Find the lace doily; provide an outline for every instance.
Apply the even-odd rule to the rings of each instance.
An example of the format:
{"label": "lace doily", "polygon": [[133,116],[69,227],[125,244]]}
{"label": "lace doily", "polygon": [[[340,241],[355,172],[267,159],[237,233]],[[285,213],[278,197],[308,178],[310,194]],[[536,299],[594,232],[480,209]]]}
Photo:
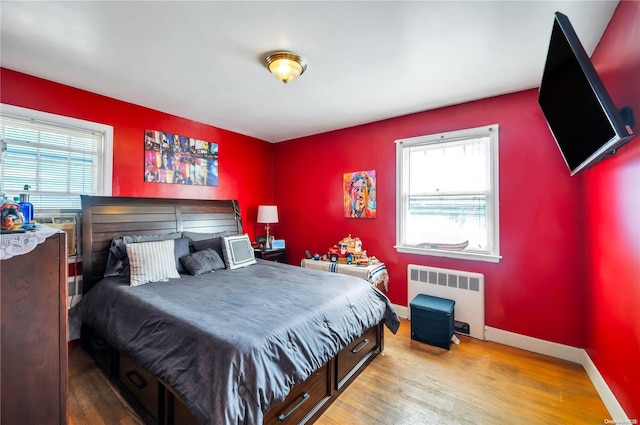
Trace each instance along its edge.
{"label": "lace doily", "polygon": [[35,249],[37,245],[43,243],[47,238],[56,233],[61,231],[58,229],[43,226],[35,231],[29,231],[25,233],[16,233],[0,234],[0,260],[3,260],[28,253]]}

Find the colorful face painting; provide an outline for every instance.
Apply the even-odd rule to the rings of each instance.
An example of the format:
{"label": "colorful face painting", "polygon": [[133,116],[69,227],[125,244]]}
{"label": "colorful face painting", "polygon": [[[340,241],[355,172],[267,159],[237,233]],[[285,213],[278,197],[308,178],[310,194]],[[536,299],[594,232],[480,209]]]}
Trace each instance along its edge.
{"label": "colorful face painting", "polygon": [[343,174],[344,210],[344,217],[351,218],[376,218],[376,175],[375,170],[369,170],[367,171],[360,171]]}
{"label": "colorful face painting", "polygon": [[192,185],[207,186],[218,186],[218,144],[154,130],[145,130],[144,150],[145,154],[144,177],[144,182],[153,182]]}

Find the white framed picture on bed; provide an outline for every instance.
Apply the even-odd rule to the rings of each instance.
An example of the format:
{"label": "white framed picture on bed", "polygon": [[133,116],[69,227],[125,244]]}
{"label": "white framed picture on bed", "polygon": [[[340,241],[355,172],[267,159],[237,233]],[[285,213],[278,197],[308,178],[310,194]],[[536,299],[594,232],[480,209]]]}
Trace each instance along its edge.
{"label": "white framed picture on bed", "polygon": [[231,270],[255,264],[257,263],[249,237],[247,234],[223,237],[222,240],[224,259],[226,267]]}

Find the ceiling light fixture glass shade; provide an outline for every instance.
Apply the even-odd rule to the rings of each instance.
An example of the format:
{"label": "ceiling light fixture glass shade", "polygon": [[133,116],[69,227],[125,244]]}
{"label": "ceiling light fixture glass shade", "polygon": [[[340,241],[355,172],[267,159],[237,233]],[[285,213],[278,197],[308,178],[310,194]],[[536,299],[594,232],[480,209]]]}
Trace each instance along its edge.
{"label": "ceiling light fixture glass shade", "polygon": [[295,53],[287,51],[280,51],[269,55],[265,58],[266,65],[270,72],[276,76],[281,81],[286,84],[298,78],[307,68],[307,63],[305,59]]}

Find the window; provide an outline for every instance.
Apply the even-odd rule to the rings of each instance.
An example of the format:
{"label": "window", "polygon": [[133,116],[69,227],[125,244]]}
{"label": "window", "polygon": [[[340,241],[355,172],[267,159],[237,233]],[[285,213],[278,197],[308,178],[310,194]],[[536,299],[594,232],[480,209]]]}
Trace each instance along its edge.
{"label": "window", "polygon": [[498,124],[484,127],[398,140],[396,144],[397,176],[397,206],[396,249],[400,252],[495,262],[499,262],[498,157]]}
{"label": "window", "polygon": [[[80,210],[80,194],[99,195],[111,195],[112,141],[113,128],[109,126],[6,105],[2,105],[2,113],[0,117],[0,137],[6,149],[2,156],[0,179],[0,188],[10,200],[22,193],[28,193],[35,210]],[[24,185],[29,185],[29,192],[24,191]]]}

